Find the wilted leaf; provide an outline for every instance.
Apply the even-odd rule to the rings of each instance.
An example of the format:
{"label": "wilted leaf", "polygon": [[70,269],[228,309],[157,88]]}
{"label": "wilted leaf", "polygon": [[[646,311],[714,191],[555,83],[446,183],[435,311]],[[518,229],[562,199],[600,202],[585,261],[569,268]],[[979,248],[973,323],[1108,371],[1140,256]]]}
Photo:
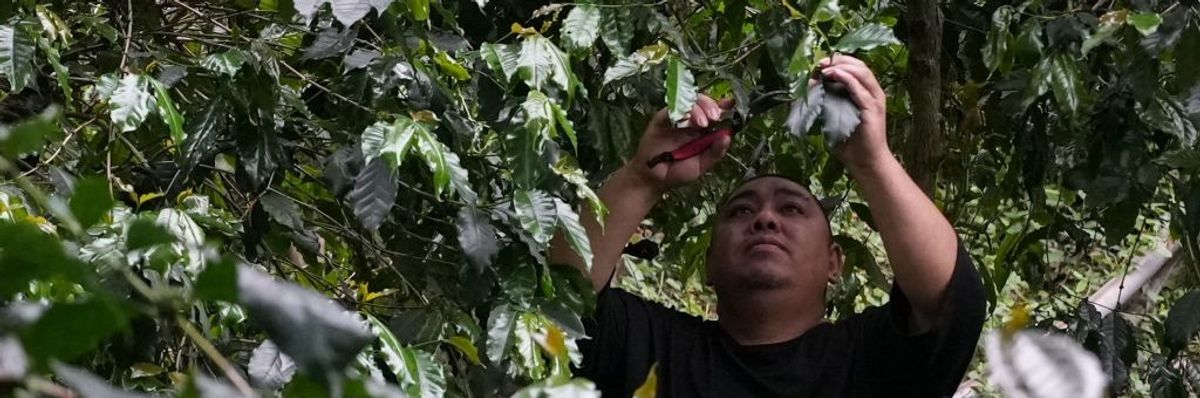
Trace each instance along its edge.
{"label": "wilted leaf", "polygon": [[786,122],[789,131],[796,139],[803,139],[804,137],[821,114],[823,110],[825,91],[822,85],[818,84],[808,89],[807,97],[803,100],[797,100],[791,105],[791,109]]}
{"label": "wilted leaf", "polygon": [[246,266],[238,268],[237,279],[240,304],[248,310],[252,321],[267,332],[268,337],[286,354],[294,360],[297,366],[309,376],[320,379],[332,374],[339,374],[372,339],[366,325],[357,315],[342,308],[323,295],[291,283],[275,281],[269,276]]}
{"label": "wilted leaf", "polygon": [[288,383],[294,375],[296,370],[296,364],[275,345],[271,340],[264,340],[252,353],[247,369],[252,382],[257,386],[269,390],[278,390]]}
{"label": "wilted leaf", "polygon": [[688,114],[692,109],[697,100],[697,89],[693,75],[678,57],[672,57],[668,62],[666,74],[666,99],[667,107],[671,120],[677,123],[686,119]]}
{"label": "wilted leaf", "polygon": [[860,111],[855,103],[848,97],[848,93],[841,91],[831,91],[826,88],[822,106],[822,110],[820,114],[823,124],[822,130],[825,136],[827,146],[831,148],[841,144],[848,140],[857,128],[861,121],[860,116]]}

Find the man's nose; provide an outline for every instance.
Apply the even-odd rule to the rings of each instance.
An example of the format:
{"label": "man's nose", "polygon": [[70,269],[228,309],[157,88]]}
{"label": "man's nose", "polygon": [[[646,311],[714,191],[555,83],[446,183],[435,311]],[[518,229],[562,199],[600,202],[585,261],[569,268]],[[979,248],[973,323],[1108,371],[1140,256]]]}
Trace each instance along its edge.
{"label": "man's nose", "polygon": [[766,211],[761,211],[757,214],[752,227],[756,231],[763,231],[765,230],[774,231],[778,230],[778,222],[773,212],[768,210]]}

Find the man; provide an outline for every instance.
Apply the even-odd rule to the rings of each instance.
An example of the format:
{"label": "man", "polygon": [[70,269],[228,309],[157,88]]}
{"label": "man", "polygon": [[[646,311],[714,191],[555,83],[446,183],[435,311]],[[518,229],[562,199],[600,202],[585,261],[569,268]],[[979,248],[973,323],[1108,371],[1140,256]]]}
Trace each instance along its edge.
{"label": "man", "polygon": [[[837,56],[819,65],[825,78],[844,83],[861,112],[861,125],[849,141],[833,149],[869,204],[895,276],[890,302],[832,324],[825,321],[824,289],[839,278],[843,264],[841,248],[833,242],[827,218],[815,197],[804,186],[778,175],[747,180],[719,207],[707,264],[707,277],[718,297],[718,321],[703,321],[608,286],[628,238],[665,191],[697,180],[725,155],[730,138],[721,139],[705,153],[690,159],[647,167],[647,159],[692,139],[688,132],[673,128],[662,111],[651,121],[632,160],[609,178],[598,194],[611,211],[602,229],[588,213],[584,216],[594,255],[590,278],[599,295],[597,309],[587,326],[591,339],[580,342],[584,353],[582,375],[595,381],[606,397],[629,397],[656,364],[659,397],[934,397],[951,395],[970,362],[984,319],[984,298],[980,279],[947,220],[907,175],[889,150],[885,132],[885,94],[868,67],[853,57]],[[690,115],[692,125],[704,128],[732,104],[702,97]],[[553,260],[582,267],[582,261],[559,241],[552,249]]]}

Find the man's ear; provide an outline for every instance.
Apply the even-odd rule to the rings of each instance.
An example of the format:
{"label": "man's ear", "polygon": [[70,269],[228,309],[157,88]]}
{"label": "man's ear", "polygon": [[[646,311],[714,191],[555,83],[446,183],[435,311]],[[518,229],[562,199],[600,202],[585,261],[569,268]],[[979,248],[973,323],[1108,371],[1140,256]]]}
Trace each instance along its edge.
{"label": "man's ear", "polygon": [[830,253],[828,275],[827,275],[829,283],[834,283],[839,282],[844,264],[844,257],[842,248],[835,242],[830,242]]}

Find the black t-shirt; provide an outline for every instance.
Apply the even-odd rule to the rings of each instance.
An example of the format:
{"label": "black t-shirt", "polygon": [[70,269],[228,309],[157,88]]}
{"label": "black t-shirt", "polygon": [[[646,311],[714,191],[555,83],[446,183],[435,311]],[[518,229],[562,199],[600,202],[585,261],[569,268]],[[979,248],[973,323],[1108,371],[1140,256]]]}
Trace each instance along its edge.
{"label": "black t-shirt", "polygon": [[889,304],[868,309],[835,323],[822,323],[793,340],[767,345],[741,346],[712,321],[704,321],[611,287],[599,293],[596,314],[585,322],[590,339],[579,341],[584,357],[580,374],[594,381],[605,397],[629,397],[643,383],[652,365],[658,363],[658,397],[941,397],[952,395],[971,361],[985,316],[985,297],[980,277],[961,245],[945,300],[945,308],[930,331],[913,336],[906,332],[911,309],[904,294],[894,284]]}

